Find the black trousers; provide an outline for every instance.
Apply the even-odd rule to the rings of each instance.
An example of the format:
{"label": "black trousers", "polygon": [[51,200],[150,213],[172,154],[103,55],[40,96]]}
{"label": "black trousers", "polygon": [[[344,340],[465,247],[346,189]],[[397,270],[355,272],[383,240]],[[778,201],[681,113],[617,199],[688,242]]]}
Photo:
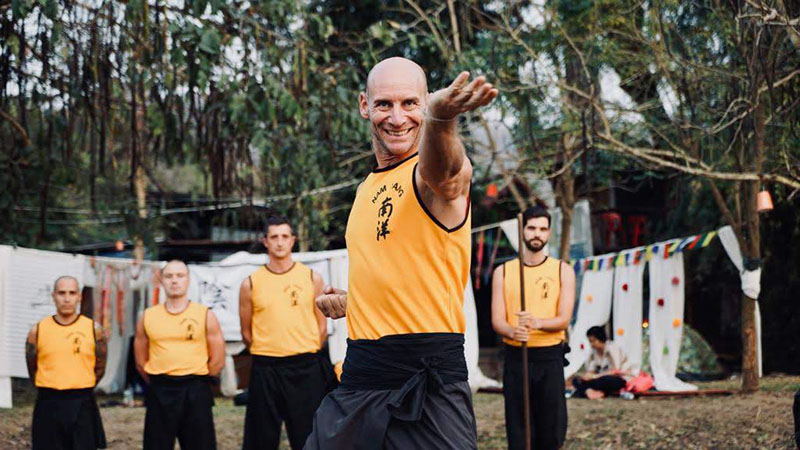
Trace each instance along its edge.
{"label": "black trousers", "polygon": [[[530,386],[530,403],[531,413],[530,418],[532,445],[536,450],[559,449],[565,440],[567,425],[567,412],[565,394],[563,346],[559,344],[551,347],[532,347],[528,349],[528,382]],[[522,363],[521,362],[522,352],[521,348],[506,346],[503,385],[508,446],[510,450],[525,449],[525,442]]]}
{"label": "black trousers", "polygon": [[292,449],[301,449],[312,429],[314,414],[325,395],[335,387],[335,375],[325,353],[308,353],[284,357],[271,357],[254,355],[250,378],[244,433],[243,449],[250,450],[278,449],[282,425],[285,420],[289,442]]}
{"label": "black trousers", "polygon": [[586,397],[585,393],[587,389],[592,389],[604,392],[605,395],[615,394],[620,390],[626,386],[626,382],[624,378],[614,375],[607,375],[588,380],[584,380],[576,377],[573,381],[573,385],[576,390],[574,396],[579,397]]}
{"label": "black trousers", "polygon": [[106,441],[102,423],[92,389],[62,390],[39,388],[33,414],[32,433],[32,449],[37,450],[93,450],[99,448],[106,448]]}
{"label": "black trousers", "polygon": [[216,450],[216,439],[212,409],[214,402],[209,378],[204,376],[188,376],[184,377],[152,376],[147,390],[143,450],[174,450],[176,437],[181,448],[187,450]]}

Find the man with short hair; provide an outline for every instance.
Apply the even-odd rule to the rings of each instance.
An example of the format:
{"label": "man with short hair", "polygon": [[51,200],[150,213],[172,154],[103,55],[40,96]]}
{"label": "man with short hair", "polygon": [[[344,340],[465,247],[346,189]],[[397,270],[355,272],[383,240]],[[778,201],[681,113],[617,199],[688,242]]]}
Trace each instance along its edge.
{"label": "man with short hair", "polygon": [[469,72],[462,72],[449,87],[428,95],[426,76],[421,67],[406,58],[388,58],[374,66],[367,77],[366,90],[359,95],[360,116],[368,120],[377,167],[360,185],[348,220],[346,235],[349,263],[349,292],[327,288],[316,301],[325,314],[336,319],[346,315],[349,338],[340,387],[327,396],[315,415],[314,429],[306,444],[306,449],[369,449],[384,448],[477,449],[477,435],[464,354],[465,317],[462,309],[470,262],[470,187],[472,168],[456,129],[459,115],[490,103],[499,93],[481,76],[469,82]]}
{"label": "man with short hair", "polygon": [[327,355],[320,351],[327,337],[327,320],[315,304],[315,297],[321,294],[323,285],[322,277],[304,264],[293,261],[292,251],[296,238],[286,216],[273,216],[268,219],[266,233],[262,241],[269,257],[268,263],[254,272],[241,284],[239,305],[242,337],[252,356],[243,446],[244,449],[278,449],[282,423],[285,422],[291,449],[301,449],[311,430],[314,412],[323,398],[335,383],[335,376]]}
{"label": "man with short hair", "polygon": [[147,383],[146,411],[143,444],[144,450],[173,450],[176,437],[182,449],[216,450],[216,439],[212,413],[213,401],[211,378],[219,374],[224,364],[225,351],[223,335],[215,314],[207,307],[191,301],[186,297],[189,284],[189,270],[185,263],[173,259],[160,270],[161,282],[167,297],[166,302],[147,308],[141,318],[137,321],[134,348],[137,369]]}
{"label": "man with short hair", "polygon": [[[575,273],[569,265],[546,254],[546,248],[550,235],[550,216],[545,207],[538,205],[523,211],[523,240],[520,244],[524,266],[524,286],[526,310],[521,312],[520,277],[520,261],[517,257],[496,268],[493,275],[492,292],[492,326],[506,344],[503,378],[508,449],[525,449],[525,430],[523,392],[523,383],[530,383],[530,419],[532,448],[546,450],[559,448],[564,443],[567,426],[564,371],[563,372],[565,331],[571,320],[575,296]],[[522,380],[522,351],[528,351],[528,380]]]}
{"label": "man with short hair", "polygon": [[37,388],[37,397],[33,415],[32,434],[32,446],[33,450],[86,449],[107,448],[102,422],[93,392],[94,388],[105,372],[107,350],[106,339],[102,327],[91,319],[80,314],[81,290],[77,279],[71,276],[61,276],[55,281],[52,294],[57,314],[40,320],[30,331],[26,343],[26,359],[29,376]]}
{"label": "man with short hair", "polygon": [[588,370],[584,373],[577,375],[571,380],[575,390],[574,397],[585,397],[593,400],[617,393],[626,386],[628,380],[634,376],[631,366],[623,349],[608,339],[605,329],[600,326],[593,326],[588,329],[586,333],[592,352],[585,366]]}

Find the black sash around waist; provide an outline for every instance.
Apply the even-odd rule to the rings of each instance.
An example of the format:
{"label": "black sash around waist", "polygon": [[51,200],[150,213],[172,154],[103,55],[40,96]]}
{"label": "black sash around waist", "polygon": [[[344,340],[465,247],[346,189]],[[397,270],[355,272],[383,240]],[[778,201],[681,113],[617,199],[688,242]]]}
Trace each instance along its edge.
{"label": "black sash around waist", "polygon": [[37,393],[39,398],[44,399],[70,399],[93,398],[93,394],[94,388],[70,389],[61,390],[42,387],[37,387]]}
{"label": "black sash around waist", "polygon": [[252,354],[252,362],[253,366],[268,367],[275,367],[307,363],[317,361],[322,356],[321,352],[316,352],[312,353],[304,353],[281,357],[261,355]]}
{"label": "black sash around waist", "polygon": [[468,375],[464,353],[464,335],[459,333],[422,333],[418,334],[391,335],[375,340],[348,340],[347,354],[344,363],[340,387],[353,390],[397,390],[389,397],[388,408],[394,418],[409,421],[416,421],[420,419],[425,398],[429,390],[440,390],[444,385],[467,381]]}
{"label": "black sash around waist", "polygon": [[150,383],[153,384],[163,386],[182,386],[197,383],[214,383],[214,378],[209,375],[190,375],[176,376],[159,374],[161,375],[149,375]]}
{"label": "black sash around waist", "polygon": [[[528,359],[529,363],[537,361],[562,361],[565,353],[564,344],[560,343],[552,346],[540,347],[528,347]],[[522,357],[522,347],[519,347],[506,344],[505,347],[505,356],[506,360],[517,363],[521,363]]]}

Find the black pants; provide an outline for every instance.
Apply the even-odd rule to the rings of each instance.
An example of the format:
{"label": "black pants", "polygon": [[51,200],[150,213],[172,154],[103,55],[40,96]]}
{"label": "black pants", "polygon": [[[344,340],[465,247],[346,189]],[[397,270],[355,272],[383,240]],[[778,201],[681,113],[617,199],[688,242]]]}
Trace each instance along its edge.
{"label": "black pants", "polygon": [[281,432],[281,425],[285,421],[289,441],[292,449],[301,449],[312,429],[314,413],[326,394],[335,387],[335,377],[332,366],[323,353],[309,353],[285,357],[271,357],[254,355],[249,384],[248,401],[245,422],[243,449],[248,450],[278,449]]}
{"label": "black pants", "polygon": [[[528,349],[528,382],[530,386],[530,418],[532,445],[536,450],[558,449],[565,442],[567,423],[563,355],[563,348],[561,344],[550,347],[533,347]],[[506,346],[503,385],[508,446],[510,450],[525,449],[525,435],[521,349],[516,347]]]}
{"label": "black pants", "polygon": [[56,390],[39,387],[33,415],[32,432],[32,449],[37,450],[93,450],[99,448],[106,448],[106,442],[102,423],[92,389],[68,390]]}
{"label": "black pants", "polygon": [[147,390],[144,435],[144,450],[173,450],[176,437],[182,450],[216,450],[216,439],[212,409],[214,401],[209,378],[202,376],[172,377],[167,376],[152,376]]}
{"label": "black pants", "polygon": [[585,393],[587,389],[592,389],[600,391],[607,395],[614,394],[626,386],[626,382],[624,378],[613,375],[607,375],[588,380],[577,378],[573,379],[573,385],[576,390],[574,396],[579,397],[586,397]]}

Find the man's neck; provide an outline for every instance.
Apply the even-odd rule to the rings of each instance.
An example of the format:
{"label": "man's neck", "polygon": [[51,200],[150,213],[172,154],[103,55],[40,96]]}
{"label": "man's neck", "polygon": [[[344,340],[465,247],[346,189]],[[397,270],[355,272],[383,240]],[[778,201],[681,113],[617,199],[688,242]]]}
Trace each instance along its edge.
{"label": "man's neck", "polygon": [[526,266],[536,266],[542,264],[547,257],[544,251],[544,247],[542,250],[535,252],[529,250],[523,245],[524,250],[523,255],[523,260]]}
{"label": "man's neck", "polygon": [[276,258],[270,255],[269,260],[267,266],[270,271],[277,273],[282,273],[286,272],[291,269],[291,268],[294,263],[292,259],[291,254],[283,258]]}
{"label": "man's neck", "polygon": [[406,159],[412,155],[417,152],[417,146],[415,146],[407,152],[401,155],[396,155],[386,150],[377,149],[375,152],[377,163],[377,168],[380,169],[387,167],[400,162]]}
{"label": "man's neck", "polygon": [[182,312],[188,305],[189,301],[186,295],[181,295],[183,296],[168,297],[166,301],[165,306],[169,312],[175,313]]}
{"label": "man's neck", "polygon": [[74,322],[78,318],[79,314],[78,311],[72,314],[66,315],[56,312],[54,317],[56,321],[60,324],[64,325],[68,325]]}

